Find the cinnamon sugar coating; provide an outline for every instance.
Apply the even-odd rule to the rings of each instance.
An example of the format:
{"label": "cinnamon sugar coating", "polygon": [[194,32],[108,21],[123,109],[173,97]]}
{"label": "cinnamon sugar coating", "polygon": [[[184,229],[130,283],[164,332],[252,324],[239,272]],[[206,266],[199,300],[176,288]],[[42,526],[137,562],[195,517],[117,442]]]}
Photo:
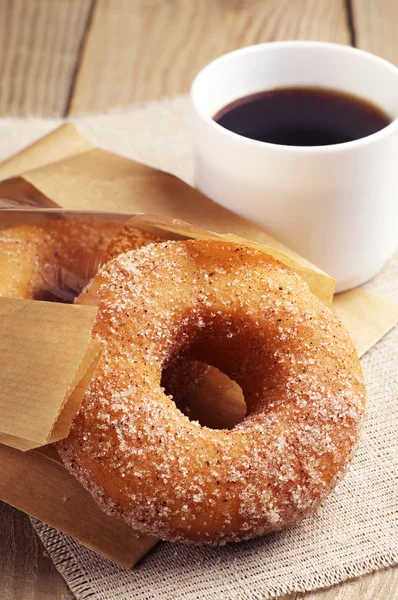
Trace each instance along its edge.
{"label": "cinnamon sugar coating", "polygon": [[30,299],[72,301],[80,292],[97,270],[100,257],[107,246],[115,229],[114,225],[98,224],[77,219],[55,219],[42,224],[29,224],[7,228],[0,231],[0,296]]}
{"label": "cinnamon sugar coating", "polygon": [[113,237],[103,254],[102,263],[103,264],[123,253],[133,250],[152,243],[157,243],[162,241],[162,239],[149,231],[141,229],[131,225],[126,224],[118,229],[117,233]]}
{"label": "cinnamon sugar coating", "polygon": [[28,224],[0,229],[0,296],[30,299],[49,300],[59,299],[69,301],[79,294],[98,269],[100,259],[103,264],[121,253],[162,240],[151,233],[130,225],[124,225],[115,234],[115,225],[110,221],[101,223],[88,219],[70,218],[72,219],[56,219],[40,224]]}
{"label": "cinnamon sugar coating", "polygon": [[[89,491],[106,513],[121,517],[133,527],[164,539],[193,543],[219,544],[251,538],[287,526],[313,511],[332,490],[342,476],[357,445],[365,410],[365,390],[359,360],[347,333],[335,315],[309,290],[305,282],[277,261],[259,251],[225,242],[188,241],[153,244],[119,256],[105,265],[76,302],[99,306],[93,335],[105,343],[104,353],[67,438],[56,445],[66,466]],[[161,385],[162,370],[177,356],[214,365],[240,384],[249,410],[245,419],[231,430],[214,430],[201,426],[181,413]]]}
{"label": "cinnamon sugar coating", "polygon": [[[182,400],[187,393],[193,389],[199,380],[203,377],[207,370],[206,366],[195,361],[182,360],[180,357],[176,356],[174,361],[164,371],[162,379],[162,384],[173,397],[177,401]],[[130,224],[126,224],[119,228],[117,232],[113,237],[103,254],[102,261],[102,265],[123,253],[145,246],[152,243],[160,243],[162,239],[149,231],[138,228]]]}

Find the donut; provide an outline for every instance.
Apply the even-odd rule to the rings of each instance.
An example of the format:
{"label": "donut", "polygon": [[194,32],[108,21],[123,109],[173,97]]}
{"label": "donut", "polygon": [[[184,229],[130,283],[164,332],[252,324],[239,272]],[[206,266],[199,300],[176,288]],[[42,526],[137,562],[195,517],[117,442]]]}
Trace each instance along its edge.
{"label": "donut", "polygon": [[72,218],[52,220],[42,224],[29,224],[7,228],[0,231],[0,296],[13,297],[28,299],[72,301],[81,291],[95,273],[99,265],[99,259],[103,263],[125,251],[137,248],[161,240],[153,234],[130,225],[123,225],[114,237],[115,226],[112,222],[106,223],[99,223],[94,220]]}
{"label": "donut", "polygon": [[[120,517],[137,530],[168,540],[194,544],[217,544],[248,539],[288,526],[312,512],[327,497],[343,475],[357,445],[365,411],[365,391],[360,364],[350,338],[339,320],[311,291],[299,276],[260,250],[225,242],[188,240],[154,244],[123,254],[105,264],[76,302],[99,307],[92,335],[104,343],[104,351],[67,438],[56,445],[63,461],[107,514]],[[174,360],[198,360],[216,367],[241,385],[248,410],[245,418],[231,429],[209,429],[190,419],[180,411],[161,385],[162,372]]]}
{"label": "donut", "polygon": [[136,249],[149,244],[162,241],[160,237],[149,231],[141,229],[128,223],[119,228],[117,232],[109,243],[103,254],[101,263],[103,264],[123,253]]}
{"label": "donut", "polygon": [[[71,302],[81,291],[95,273],[101,258],[102,264],[124,252],[162,240],[152,233],[129,224],[124,225],[114,234],[116,225],[74,218],[53,220],[39,225],[26,225],[11,227],[0,231],[0,296],[28,299]],[[168,370],[163,373],[163,384],[176,401],[181,401],[191,391],[209,368],[196,362],[178,362],[177,358]]]}
{"label": "donut", "polygon": [[99,259],[106,248],[115,229],[114,225],[101,224],[101,226],[90,220],[68,219],[55,219],[42,224],[30,224],[15,226],[0,230],[0,296],[24,298],[25,299],[72,301],[79,294],[98,268]]}
{"label": "donut", "polygon": [[0,230],[0,297],[22,298],[27,299],[35,297],[36,293],[36,278],[38,258],[37,257],[37,251],[43,242],[43,235],[40,228],[29,226],[19,226]]}
{"label": "donut", "polygon": [[[187,395],[202,378],[208,370],[208,366],[194,361],[183,360],[176,356],[169,366],[163,373],[162,384],[168,392],[179,405]],[[106,263],[110,260],[128,251],[142,247],[152,243],[158,243],[162,241],[160,237],[151,232],[127,223],[118,229],[117,233],[112,238],[102,256],[102,264]]]}

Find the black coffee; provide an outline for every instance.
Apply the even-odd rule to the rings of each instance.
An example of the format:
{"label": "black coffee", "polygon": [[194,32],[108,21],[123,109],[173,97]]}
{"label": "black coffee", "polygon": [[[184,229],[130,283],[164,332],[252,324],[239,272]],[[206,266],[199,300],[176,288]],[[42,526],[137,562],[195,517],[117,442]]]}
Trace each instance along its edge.
{"label": "black coffee", "polygon": [[254,94],[235,101],[221,109],[214,117],[215,121],[228,130],[251,139],[275,144],[295,146],[318,146],[338,144],[366,137],[386,127],[392,120],[381,108],[364,99],[332,89],[309,87],[292,87],[271,90]]}

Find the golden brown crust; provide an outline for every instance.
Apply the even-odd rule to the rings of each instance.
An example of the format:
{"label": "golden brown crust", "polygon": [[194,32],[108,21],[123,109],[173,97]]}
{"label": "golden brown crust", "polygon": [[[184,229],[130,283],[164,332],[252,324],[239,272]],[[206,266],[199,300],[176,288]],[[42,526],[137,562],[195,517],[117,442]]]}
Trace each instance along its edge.
{"label": "golden brown crust", "polygon": [[[198,381],[203,377],[208,367],[195,361],[182,360],[178,357],[176,357],[164,371],[162,380],[162,384],[175,401],[182,400],[187,393],[193,389]],[[119,228],[117,232],[113,237],[103,254],[101,264],[105,264],[114,258],[126,252],[146,246],[153,243],[159,243],[163,240],[151,232],[136,227],[130,224],[126,224]]]}
{"label": "golden brown crust", "polygon": [[75,296],[79,294],[98,269],[100,258],[102,264],[122,253],[152,243],[162,240],[151,233],[129,225],[122,226],[114,236],[115,226],[111,221],[109,224],[87,219],[70,218],[53,220],[40,224],[28,224],[0,230],[0,296],[30,299],[72,301]]}
{"label": "golden brown crust", "polygon": [[14,226],[0,231],[0,296],[30,299],[72,301],[81,291],[95,273],[98,267],[100,257],[107,246],[115,229],[114,225],[99,225],[93,222],[74,219],[56,219],[43,224]]}
{"label": "golden brown crust", "polygon": [[[105,351],[67,439],[57,445],[66,466],[80,480],[107,513],[119,515],[136,528],[166,539],[194,543],[222,543],[250,538],[289,525],[314,510],[340,480],[357,444],[365,409],[365,392],[360,364],[348,335],[334,314],[315,297],[301,279],[277,261],[256,250],[221,242],[188,241],[155,244],[124,254],[106,264],[77,302],[97,305],[99,310],[94,330],[95,337],[105,342]],[[211,430],[185,417],[161,387],[161,372],[176,355],[211,363],[237,381],[243,389],[249,415],[232,430]]]}
{"label": "golden brown crust", "polygon": [[116,234],[110,242],[103,255],[102,264],[103,264],[123,253],[145,246],[151,243],[157,243],[162,241],[161,238],[150,232],[128,224],[126,224],[119,228]]}
{"label": "golden brown crust", "polygon": [[35,283],[38,263],[37,252],[43,242],[43,238],[42,229],[29,226],[21,226],[0,230],[0,297],[6,297],[30,299],[34,297]]}

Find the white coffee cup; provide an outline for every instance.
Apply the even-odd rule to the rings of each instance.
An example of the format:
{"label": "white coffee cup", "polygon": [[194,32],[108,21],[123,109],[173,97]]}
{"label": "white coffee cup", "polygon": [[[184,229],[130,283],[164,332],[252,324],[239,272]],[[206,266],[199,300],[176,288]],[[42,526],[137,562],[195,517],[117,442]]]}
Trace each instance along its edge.
{"label": "white coffee cup", "polygon": [[[331,43],[293,41],[268,43],[241,49],[218,58],[203,69],[195,79],[191,92],[194,110],[194,167],[197,187],[216,202],[254,221],[269,233],[336,278],[338,292],[361,284],[375,275],[398,246],[398,69],[388,62],[367,52]],[[214,114],[233,101],[259,91],[288,86],[320,86],[344,91],[371,101],[391,116],[392,122],[383,129],[362,139],[335,145],[306,147],[279,145],[249,139],[225,129],[213,120]]]}

